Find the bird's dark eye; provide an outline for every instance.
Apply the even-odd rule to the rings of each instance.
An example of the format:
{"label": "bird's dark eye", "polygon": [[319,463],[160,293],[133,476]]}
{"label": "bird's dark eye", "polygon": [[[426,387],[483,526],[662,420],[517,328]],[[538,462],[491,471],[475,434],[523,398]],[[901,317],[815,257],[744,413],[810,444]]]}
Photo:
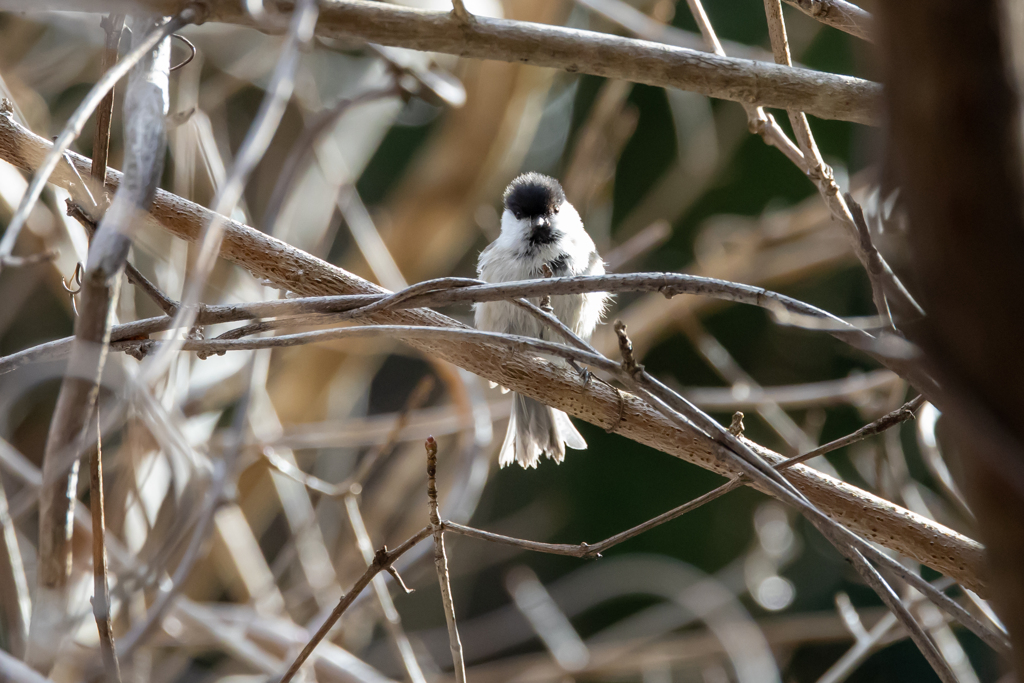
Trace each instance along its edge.
{"label": "bird's dark eye", "polygon": [[559,214],[560,206],[555,206],[553,210],[553,213],[557,214],[558,212]]}
{"label": "bird's dark eye", "polygon": [[514,215],[517,220],[521,220],[522,219],[522,215],[521,212],[514,212]]}

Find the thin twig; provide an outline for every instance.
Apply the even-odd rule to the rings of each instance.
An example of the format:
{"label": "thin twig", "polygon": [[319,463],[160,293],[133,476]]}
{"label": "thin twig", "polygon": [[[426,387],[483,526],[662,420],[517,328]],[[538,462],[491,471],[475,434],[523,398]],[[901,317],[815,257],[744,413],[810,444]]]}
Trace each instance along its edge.
{"label": "thin twig", "polygon": [[452,13],[458,20],[464,23],[468,23],[473,20],[473,16],[465,7],[463,0],[452,0],[452,7],[453,5]]}
{"label": "thin twig", "polygon": [[[764,111],[764,107],[751,101],[740,102],[747,114],[749,132],[759,135],[765,143],[778,149],[798,167],[803,168],[806,162],[803,153],[789,138],[771,114]],[[687,0],[692,14],[698,25],[706,46],[708,50],[724,58],[725,52],[707,15],[700,0]]]}
{"label": "thin twig", "polygon": [[[93,146],[93,161],[90,176],[100,190],[104,187],[106,174],[111,122],[113,112],[115,89],[116,85],[112,85],[110,89],[99,104],[96,111],[96,124]],[[117,61],[118,51],[126,15],[111,13],[100,22],[106,33],[106,39],[101,59],[101,72],[105,73],[111,69]]]}
{"label": "thin twig", "polygon": [[914,322],[925,316],[924,311],[909,292],[874,245],[872,236],[865,219],[862,207],[858,204],[851,194],[847,192],[843,196],[857,232],[861,252],[865,255],[868,274],[874,286],[881,289],[885,294],[887,303],[890,309],[889,314],[899,322],[905,324]]}
{"label": "thin twig", "polygon": [[[412,683],[425,683],[425,678],[408,637],[401,625],[401,620],[383,576],[377,575],[371,579],[376,596],[384,614],[388,629],[397,647],[401,660]],[[350,523],[357,540],[357,544],[367,566],[373,566],[375,555],[371,540],[360,510],[356,493],[348,493],[343,499]],[[392,565],[386,568],[404,588],[404,583]]]}
{"label": "thin twig", "polygon": [[[799,168],[818,184],[819,190],[836,219],[846,226],[851,236],[856,230],[848,203],[842,198],[834,181],[832,170],[823,162],[804,114],[800,111],[790,109],[789,114],[792,126],[799,142],[799,147],[793,143],[770,114],[765,113],[762,107],[744,105],[748,115],[748,124],[752,133],[758,134],[766,143],[779,149]],[[788,43],[779,0],[764,0],[774,56],[777,63],[792,66]],[[699,0],[688,0],[693,14],[701,30],[709,49],[719,54],[725,54]],[[888,309],[885,302],[883,278],[871,276],[873,297],[880,316],[888,318]],[[857,252],[870,276],[873,272],[869,255],[860,247]],[[912,299],[901,284],[892,288],[901,301]],[[855,246],[862,247],[863,241],[854,237]],[[876,252],[876,260],[882,259]],[[905,307],[917,306],[908,303]],[[891,279],[898,281],[893,274]]]}
{"label": "thin twig", "polygon": [[889,413],[848,435],[835,440],[806,453],[789,458],[777,464],[776,469],[786,468],[862,440],[885,431],[892,427],[913,418],[917,409],[924,403],[924,397],[919,395],[899,408]]}
{"label": "thin twig", "polygon": [[102,437],[99,406],[95,408],[96,424],[96,447],[92,456],[90,470],[90,504],[92,523],[92,553],[94,580],[94,591],[92,603],[93,613],[98,628],[101,654],[108,681],[120,683],[121,675],[111,622],[108,571],[105,541],[105,520],[102,453]]}
{"label": "thin twig", "polygon": [[434,541],[434,562],[440,587],[448,631],[455,678],[458,683],[466,683],[465,663],[452,598],[443,536],[444,527],[439,519],[436,482],[437,456],[437,444],[433,437],[428,437],[425,443],[427,462],[429,519]]}
{"label": "thin twig", "polygon": [[[215,324],[255,318],[280,318],[223,333],[218,339],[232,339],[283,327],[336,322],[364,317],[383,311],[466,303],[601,291],[613,292],[656,291],[670,297],[680,294],[700,295],[767,308],[770,312],[782,310],[830,323],[820,328],[844,340],[873,339],[869,334],[826,312],[792,298],[761,288],[704,277],[672,273],[630,273],[598,276],[583,276],[493,284],[462,278],[445,278],[423,282],[396,293],[311,297],[202,307],[195,320],[199,324]],[[65,338],[0,358],[0,376],[26,363],[60,358],[62,348],[70,344],[71,338]],[[173,319],[166,317],[146,319],[116,326],[112,331],[112,340],[116,341],[173,329]],[[567,336],[565,326],[525,301],[519,304],[555,327],[578,348],[591,349],[575,335]]]}
{"label": "thin twig", "polygon": [[[851,239],[855,252],[868,274],[874,302],[879,316],[893,324],[889,300],[905,320],[915,311],[918,318],[921,314],[920,308],[873,245],[863,219],[858,223],[856,216],[859,208],[848,193],[843,195],[835,181],[833,170],[823,159],[811,130],[804,110],[788,108],[788,115],[804,159],[804,164],[800,167],[817,186],[822,197],[835,219],[843,225]],[[770,39],[776,63],[787,65],[792,65],[785,22],[782,13],[781,0],[764,0]]]}
{"label": "thin twig", "polygon": [[[132,264],[126,261],[125,266],[125,275],[129,283],[137,287],[161,309],[167,316],[173,316],[179,307],[178,303],[169,297],[144,275]],[[67,215],[77,220],[86,230],[91,237],[97,226],[95,222],[80,205],[68,198],[67,203]]]}
{"label": "thin twig", "polygon": [[700,0],[687,0],[688,5],[710,52],[725,57],[725,52],[719,39],[714,31]]}
{"label": "thin twig", "polygon": [[431,535],[432,529],[429,524],[394,549],[389,551],[385,546],[377,551],[371,564],[348,592],[340,600],[329,616],[307,643],[280,679],[279,683],[288,683],[313,651],[362,591],[379,572],[387,570],[396,560],[421,541]]}
{"label": "thin twig", "polygon": [[699,497],[643,523],[597,543],[561,544],[547,543],[515,538],[463,525],[447,520],[442,523],[445,529],[461,535],[537,552],[581,558],[596,558],[612,547],[637,536],[655,527],[679,517],[739,487],[745,482],[737,478]]}

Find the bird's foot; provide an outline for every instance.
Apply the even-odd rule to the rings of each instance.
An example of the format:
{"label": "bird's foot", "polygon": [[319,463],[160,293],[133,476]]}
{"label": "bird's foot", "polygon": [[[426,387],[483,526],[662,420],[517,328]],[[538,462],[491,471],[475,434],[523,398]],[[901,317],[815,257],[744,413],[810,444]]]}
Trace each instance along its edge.
{"label": "bird's foot", "polygon": [[575,361],[570,359],[569,362],[570,366],[577,372],[583,381],[584,387],[588,387],[593,375],[587,368],[579,366]]}

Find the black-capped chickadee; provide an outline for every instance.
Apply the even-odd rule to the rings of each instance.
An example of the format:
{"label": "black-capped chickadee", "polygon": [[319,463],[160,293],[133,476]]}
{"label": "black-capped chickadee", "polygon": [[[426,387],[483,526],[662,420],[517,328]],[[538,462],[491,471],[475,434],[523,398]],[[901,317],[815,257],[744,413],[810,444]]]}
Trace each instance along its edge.
{"label": "black-capped chickadee", "polygon": [[[574,207],[566,200],[561,185],[551,177],[532,172],[518,176],[505,190],[500,236],[479,255],[478,268],[479,278],[491,284],[545,277],[545,264],[554,277],[604,274],[604,264]],[[499,465],[504,468],[515,460],[524,468],[536,467],[542,454],[560,463],[565,456],[565,447],[584,449],[588,446],[566,414],[524,396],[513,394],[513,406],[506,436],[499,455]],[[475,304],[475,324],[481,330],[512,334],[560,342],[564,340],[527,311],[509,302],[498,301]],[[597,292],[551,296],[553,314],[583,339],[589,339],[603,314],[608,294]]]}

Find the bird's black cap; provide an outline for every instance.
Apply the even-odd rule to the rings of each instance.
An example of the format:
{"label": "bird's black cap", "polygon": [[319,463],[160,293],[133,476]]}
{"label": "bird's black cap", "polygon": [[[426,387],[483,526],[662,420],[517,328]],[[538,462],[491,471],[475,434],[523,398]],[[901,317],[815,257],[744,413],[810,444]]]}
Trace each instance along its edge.
{"label": "bird's black cap", "polygon": [[533,172],[529,172],[519,176],[510,183],[504,194],[504,207],[518,218],[524,218],[555,214],[565,199],[563,189],[557,180],[548,176]]}

